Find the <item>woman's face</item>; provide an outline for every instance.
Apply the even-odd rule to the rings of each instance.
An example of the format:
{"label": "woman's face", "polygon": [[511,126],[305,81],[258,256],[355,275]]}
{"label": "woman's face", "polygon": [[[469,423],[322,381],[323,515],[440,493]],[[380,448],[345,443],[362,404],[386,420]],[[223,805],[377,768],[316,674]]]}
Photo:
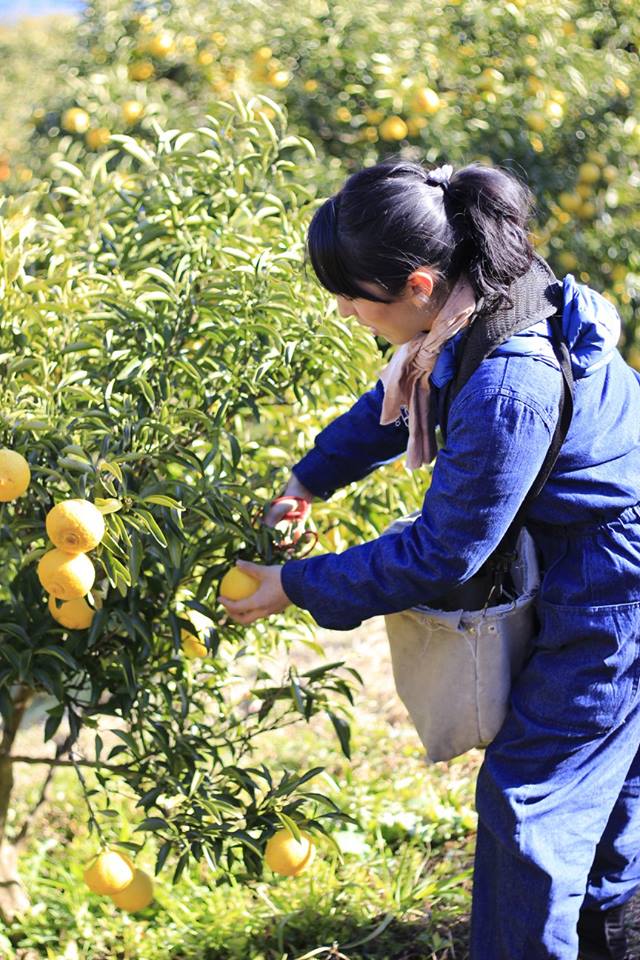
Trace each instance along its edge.
{"label": "woman's face", "polygon": [[[393,301],[384,288],[375,283],[359,282],[359,287],[375,295],[387,298],[388,302],[382,303],[362,298],[349,299],[341,295],[336,296],[338,311],[343,319],[354,315],[360,324],[370,329],[373,335],[378,335],[394,345],[406,343],[419,333],[429,330],[435,316],[431,298],[435,276],[421,269],[419,280],[410,278],[402,295]],[[430,298],[425,302],[421,300],[421,295]]]}

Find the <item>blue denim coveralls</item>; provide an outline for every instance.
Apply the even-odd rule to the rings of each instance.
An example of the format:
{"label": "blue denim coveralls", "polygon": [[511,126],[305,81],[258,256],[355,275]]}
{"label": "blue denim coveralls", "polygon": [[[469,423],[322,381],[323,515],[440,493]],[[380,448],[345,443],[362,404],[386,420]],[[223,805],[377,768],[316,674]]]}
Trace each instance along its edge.
{"label": "blue denim coveralls", "polygon": [[[607,300],[569,275],[564,280],[563,335],[570,349],[575,385],[574,416],[552,474],[529,512],[527,526],[538,547],[543,575],[537,606],[540,628],[524,668],[513,686],[508,715],[496,739],[487,748],[477,782],[478,827],[471,924],[471,960],[576,960],[578,947],[576,927],[580,905],[607,908],[624,904],[640,885],[640,379],[616,350],[621,325],[616,311]],[[554,431],[562,386],[546,319],[508,340],[478,367],[451,405],[445,445],[439,451],[419,519],[400,534],[389,534],[337,553],[285,562],[282,573],[283,588],[293,603],[310,611],[318,625],[349,630],[365,619],[428,602],[475,573],[502,538],[538,472]],[[292,470],[300,481],[321,499],[402,454],[409,439],[405,419],[380,427],[381,381],[316,437],[314,447]],[[431,377],[434,399],[441,410],[442,388],[453,374],[455,338],[444,346]]]}

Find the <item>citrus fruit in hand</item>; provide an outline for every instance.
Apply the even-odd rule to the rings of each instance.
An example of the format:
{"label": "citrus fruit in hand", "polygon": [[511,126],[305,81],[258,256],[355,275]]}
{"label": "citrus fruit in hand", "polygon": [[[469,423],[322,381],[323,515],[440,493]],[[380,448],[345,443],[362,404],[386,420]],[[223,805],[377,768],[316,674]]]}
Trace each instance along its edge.
{"label": "citrus fruit in hand", "polygon": [[71,554],[56,548],[49,551],[42,556],[37,566],[37,574],[41,584],[46,591],[57,599],[68,601],[85,596],[94,584],[95,576],[95,569],[91,560],[83,553]]}
{"label": "citrus fruit in hand", "polygon": [[206,656],[208,652],[206,645],[193,634],[184,629],[181,631],[182,647],[185,656],[189,659],[194,659]]}
{"label": "citrus fruit in hand", "polygon": [[68,629],[85,629],[91,626],[95,612],[93,608],[87,603],[84,597],[77,598],[70,601],[63,602],[59,605],[55,597],[49,596],[48,608],[54,620]]}
{"label": "citrus fruit in hand", "polygon": [[220,583],[220,595],[232,600],[241,600],[250,597],[259,588],[259,582],[256,578],[251,576],[238,568],[234,567],[225,574]]}
{"label": "citrus fruit in hand", "polygon": [[0,452],[0,502],[12,501],[22,495],[28,487],[31,475],[27,460],[19,452],[4,448]]}
{"label": "citrus fruit in hand", "polygon": [[104,535],[105,529],[105,524],[102,513],[90,501],[81,499],[68,499],[57,504],[49,511],[46,517],[46,531],[53,544],[59,549],[69,553],[84,553],[96,547]]}
{"label": "citrus fruit in hand", "polygon": [[297,841],[287,829],[280,829],[267,842],[265,850],[265,863],[275,872],[285,876],[293,876],[299,874],[308,867],[315,857],[315,845],[308,833],[301,832],[301,841]]}
{"label": "citrus fruit in hand", "polygon": [[127,855],[110,850],[105,850],[99,854],[92,864],[85,869],[84,874],[85,884],[95,893],[102,895],[111,895],[119,892],[133,881],[135,869],[131,860]]}
{"label": "citrus fruit in hand", "polygon": [[136,868],[134,872],[133,878],[130,883],[117,893],[111,895],[111,898],[117,906],[129,912],[136,912],[144,909],[153,901],[153,883],[151,877],[145,872]]}

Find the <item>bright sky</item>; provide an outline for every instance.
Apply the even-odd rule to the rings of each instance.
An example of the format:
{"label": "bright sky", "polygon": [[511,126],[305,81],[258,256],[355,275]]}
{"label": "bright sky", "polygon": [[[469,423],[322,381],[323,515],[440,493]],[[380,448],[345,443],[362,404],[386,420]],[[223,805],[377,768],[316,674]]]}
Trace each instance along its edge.
{"label": "bright sky", "polygon": [[0,21],[4,22],[17,20],[27,17],[31,17],[48,14],[79,11],[83,5],[83,0],[0,0]]}

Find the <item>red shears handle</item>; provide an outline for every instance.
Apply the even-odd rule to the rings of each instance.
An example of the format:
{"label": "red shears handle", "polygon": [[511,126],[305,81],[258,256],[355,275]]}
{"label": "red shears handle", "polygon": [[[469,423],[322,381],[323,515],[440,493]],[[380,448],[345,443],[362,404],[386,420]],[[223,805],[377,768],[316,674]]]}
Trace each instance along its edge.
{"label": "red shears handle", "polygon": [[299,521],[303,521],[307,519],[311,510],[311,504],[309,501],[297,496],[289,496],[285,495],[274,499],[271,503],[272,506],[283,502],[294,502],[294,506],[285,514],[281,518],[282,520]]}

